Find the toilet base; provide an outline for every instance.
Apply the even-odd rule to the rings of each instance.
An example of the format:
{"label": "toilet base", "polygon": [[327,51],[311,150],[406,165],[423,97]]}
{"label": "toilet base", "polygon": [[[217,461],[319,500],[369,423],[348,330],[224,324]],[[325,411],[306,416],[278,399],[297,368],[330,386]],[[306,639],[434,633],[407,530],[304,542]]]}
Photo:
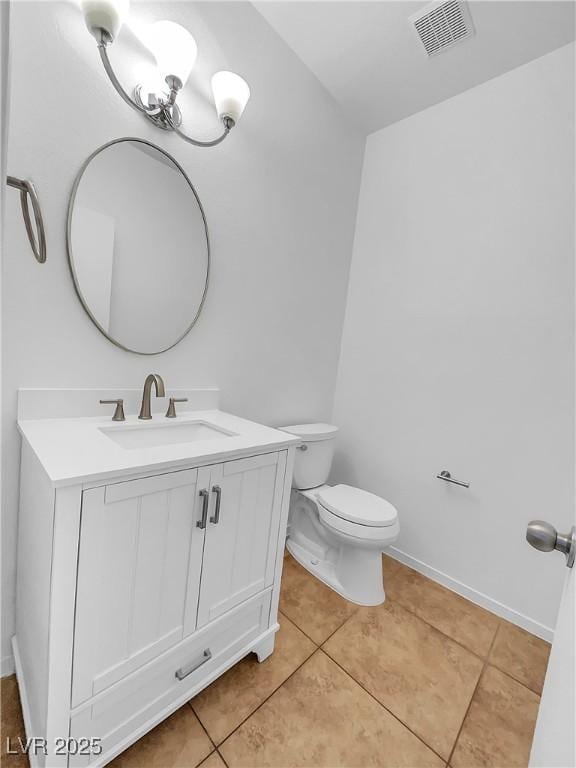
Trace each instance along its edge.
{"label": "toilet base", "polygon": [[[357,581],[360,586],[344,585],[338,577],[336,572],[336,568],[333,562],[316,557],[289,537],[285,545],[288,551],[298,563],[325,584],[347,600],[356,604],[368,607],[382,604],[385,600],[385,592],[383,587],[382,566],[382,553],[377,550],[369,551],[361,550],[357,553],[362,560],[356,563],[352,561],[345,564],[344,573],[350,572],[352,585]],[[359,566],[361,571],[354,575],[351,574],[355,566]]]}
{"label": "toilet base", "polygon": [[349,526],[347,531],[332,527],[329,520],[319,518],[318,489],[307,491],[292,490],[286,548],[302,566],[322,582],[346,599],[361,606],[374,606],[382,604],[385,600],[383,581],[382,554],[396,539],[399,533],[398,522],[391,526],[364,531],[362,526]]}

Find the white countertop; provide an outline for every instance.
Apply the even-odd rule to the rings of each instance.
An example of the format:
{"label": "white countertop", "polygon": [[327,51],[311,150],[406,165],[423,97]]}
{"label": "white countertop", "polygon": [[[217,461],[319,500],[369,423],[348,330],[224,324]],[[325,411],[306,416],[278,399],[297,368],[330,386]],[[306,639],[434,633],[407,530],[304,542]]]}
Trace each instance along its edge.
{"label": "white countertop", "polygon": [[[29,419],[18,419],[18,428],[38,458],[55,487],[94,481],[147,472],[222,461],[286,448],[301,443],[298,438],[287,433],[217,410],[185,411],[175,419],[166,419],[161,415],[155,415],[152,421],[141,422],[135,415],[127,417],[125,422],[112,422],[109,417]],[[142,448],[123,448],[104,433],[127,426],[137,429],[153,425],[159,428],[196,421],[205,421],[234,434],[204,440]]]}

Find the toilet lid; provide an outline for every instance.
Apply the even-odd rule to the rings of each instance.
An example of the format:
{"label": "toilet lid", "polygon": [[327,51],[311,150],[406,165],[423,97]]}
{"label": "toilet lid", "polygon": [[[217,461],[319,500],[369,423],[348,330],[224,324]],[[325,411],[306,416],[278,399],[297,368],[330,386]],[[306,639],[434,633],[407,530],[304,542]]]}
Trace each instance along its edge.
{"label": "toilet lid", "polygon": [[335,486],[322,488],[317,497],[321,505],[335,515],[351,522],[367,526],[382,527],[393,525],[397,518],[397,511],[389,502],[371,493],[346,485],[341,484]]}

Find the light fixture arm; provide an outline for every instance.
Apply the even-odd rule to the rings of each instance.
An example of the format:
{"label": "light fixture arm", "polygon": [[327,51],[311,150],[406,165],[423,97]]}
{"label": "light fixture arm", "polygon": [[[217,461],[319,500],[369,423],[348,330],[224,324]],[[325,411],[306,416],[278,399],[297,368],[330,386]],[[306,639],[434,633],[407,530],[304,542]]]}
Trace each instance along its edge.
{"label": "light fixture arm", "polygon": [[101,60],[105,70],[114,88],[126,103],[138,112],[148,116],[148,112],[145,108],[140,106],[134,101],[130,97],[124,89],[115,74],[108,56],[107,47],[111,41],[104,30],[101,30],[101,36],[100,40],[97,44]]}
{"label": "light fixture arm", "polygon": [[224,118],[223,121],[225,127],[223,133],[216,139],[209,141],[202,141],[192,138],[181,131],[173,122],[168,110],[164,110],[164,116],[166,121],[170,126],[174,132],[187,142],[199,147],[211,147],[220,144],[227,136],[234,125],[234,121],[229,118]]}
{"label": "light fixture arm", "polygon": [[97,44],[101,60],[105,70],[114,88],[124,101],[136,111],[146,117],[158,126],[172,130],[187,142],[200,147],[212,147],[221,143],[228,135],[235,123],[231,117],[223,117],[224,130],[222,134],[215,139],[208,141],[197,140],[181,131],[174,119],[174,109],[178,110],[176,116],[180,122],[180,114],[176,105],[176,99],[183,82],[172,76],[166,78],[170,91],[168,101],[157,108],[147,108],[133,100],[123,88],[114,71],[108,55],[107,47],[112,42],[105,30],[100,30],[100,38]]}

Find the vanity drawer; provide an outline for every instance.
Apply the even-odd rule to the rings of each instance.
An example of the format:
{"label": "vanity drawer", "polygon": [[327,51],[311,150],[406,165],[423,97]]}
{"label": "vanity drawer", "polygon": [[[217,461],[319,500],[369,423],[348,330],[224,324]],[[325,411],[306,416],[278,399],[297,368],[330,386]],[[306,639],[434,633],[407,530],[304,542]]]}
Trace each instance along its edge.
{"label": "vanity drawer", "polygon": [[268,628],[271,597],[271,590],[267,590],[198,631],[174,648],[96,697],[73,710],[71,715],[70,736],[74,738],[101,738],[102,756],[70,756],[70,766],[86,766],[92,762],[100,764],[110,751],[141,730],[141,735],[149,729],[148,724],[177,701],[182,704],[204,687],[208,678],[213,679],[223,672],[222,667]]}

